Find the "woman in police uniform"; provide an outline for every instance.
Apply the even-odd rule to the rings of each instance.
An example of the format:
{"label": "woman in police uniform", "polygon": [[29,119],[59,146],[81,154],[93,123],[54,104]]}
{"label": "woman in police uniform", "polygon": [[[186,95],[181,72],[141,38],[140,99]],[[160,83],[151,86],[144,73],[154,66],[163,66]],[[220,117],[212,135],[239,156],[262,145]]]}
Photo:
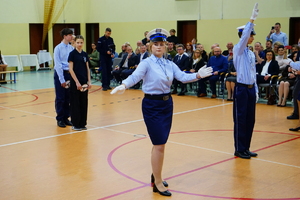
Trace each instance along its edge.
{"label": "woman in police uniform", "polygon": [[163,29],[154,29],[148,33],[147,38],[150,39],[150,51],[151,55],[149,58],[142,60],[137,68],[132,75],[122,82],[122,84],[114,89],[111,94],[124,92],[125,88],[129,88],[137,83],[143,78],[143,84],[142,89],[145,94],[145,96],[142,102],[142,110],[145,123],[151,140],[153,145],[151,160],[153,174],[151,180],[153,184],[153,192],[157,192],[161,195],[166,196],[171,196],[171,194],[165,187],[169,185],[163,180],[161,175],[162,171],[164,156],[165,145],[168,139],[172,123],[173,107],[173,102],[170,93],[170,88],[174,78],[182,82],[190,82],[199,80],[201,78],[211,75],[212,69],[205,66],[196,73],[187,74],[181,71],[176,64],[164,58],[164,54],[166,53],[166,39],[168,35],[167,31]]}

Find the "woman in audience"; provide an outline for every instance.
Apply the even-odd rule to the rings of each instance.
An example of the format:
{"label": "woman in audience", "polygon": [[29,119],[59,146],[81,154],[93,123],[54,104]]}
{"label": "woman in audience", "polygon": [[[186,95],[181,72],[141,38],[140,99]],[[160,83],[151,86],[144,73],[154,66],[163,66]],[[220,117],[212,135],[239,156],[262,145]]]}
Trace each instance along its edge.
{"label": "woman in audience", "polygon": [[228,74],[226,78],[226,88],[228,92],[227,99],[227,101],[233,101],[234,87],[235,87],[236,79],[236,72],[235,68],[232,61],[231,63],[230,61],[228,69]]}
{"label": "woman in audience", "polygon": [[186,45],[185,53],[191,58],[193,54],[193,47],[191,42],[188,42]]}
{"label": "woman in audience", "polygon": [[193,73],[198,72],[199,69],[205,65],[204,60],[202,58],[200,49],[196,49],[193,54],[192,59],[189,60],[189,66],[190,70],[189,71]]}
{"label": "woman in audience", "polygon": [[[294,85],[297,71],[293,70],[289,65],[287,65],[282,73],[282,78],[281,76],[279,86],[278,88],[279,98],[277,106],[280,107],[285,107],[286,105],[287,98],[289,93],[290,87]],[[297,52],[294,52],[292,53],[293,57],[293,61],[296,62]],[[280,50],[279,51],[280,53]]]}
{"label": "woman in audience", "polygon": [[89,58],[89,62],[90,66],[89,64],[91,75],[93,71],[94,72],[95,72],[95,68],[98,67],[99,67],[99,60],[100,56],[98,50],[97,52],[96,46],[97,46],[95,42],[94,41],[91,45],[91,52],[88,56]]}
{"label": "woman in audience", "polygon": [[266,53],[266,60],[262,62],[260,66],[257,70],[257,84],[262,83],[269,83],[272,76],[274,75],[278,75],[279,73],[279,67],[278,63],[275,59],[275,55],[273,51],[271,50],[267,50]]}
{"label": "woman in audience", "polygon": [[284,69],[285,69],[287,65],[285,64],[284,60],[287,59],[287,52],[283,45],[282,45],[278,46],[278,48],[276,58],[275,58],[278,63],[280,72],[280,75]]}
{"label": "woman in audience", "polygon": [[284,45],[280,42],[278,41],[273,44],[273,49],[276,56],[278,53],[278,47]]}

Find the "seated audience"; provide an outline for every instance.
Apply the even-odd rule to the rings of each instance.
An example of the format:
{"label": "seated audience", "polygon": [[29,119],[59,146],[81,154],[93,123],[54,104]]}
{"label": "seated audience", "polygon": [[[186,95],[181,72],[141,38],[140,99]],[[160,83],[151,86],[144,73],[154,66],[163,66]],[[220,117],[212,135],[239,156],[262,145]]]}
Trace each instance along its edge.
{"label": "seated audience", "polygon": [[208,67],[212,67],[213,69],[213,74],[212,76],[201,79],[198,82],[199,88],[197,96],[199,97],[203,97],[207,96],[206,87],[206,81],[209,80],[210,88],[212,92],[212,94],[211,98],[215,98],[217,97],[216,92],[216,82],[219,80],[221,72],[222,73],[226,73],[228,69],[228,61],[226,57],[222,55],[221,54],[221,50],[219,47],[215,47],[214,50],[214,56],[212,56],[209,60],[207,64]]}
{"label": "seated audience", "polygon": [[287,56],[287,52],[283,45],[282,45],[278,47],[278,54],[275,58],[278,63],[279,67],[279,74],[280,76],[282,72],[286,67],[288,65],[284,64],[286,63],[285,60],[288,59]]}
{"label": "seated audience", "polygon": [[176,45],[179,44],[179,40],[178,37],[175,36],[176,31],[174,30],[176,29],[172,29],[169,31],[170,35],[167,39],[168,42],[172,42]]}
{"label": "seated audience", "polygon": [[[177,52],[178,54],[174,57],[173,61],[180,69],[180,70],[184,71],[188,70],[189,58],[188,56],[184,54],[184,46],[182,44],[178,44],[180,45],[177,45]],[[181,89],[180,93],[178,93],[178,96],[186,95],[184,94],[188,91],[187,90],[186,84],[183,83],[175,79],[173,80],[173,84],[174,90],[173,88],[172,94],[177,94],[178,83],[180,85]]]}
{"label": "seated audience", "polygon": [[[1,49],[0,52],[0,71],[5,71],[7,70],[7,66],[8,66],[3,57],[1,53]],[[8,83],[4,80],[6,80],[6,74],[4,73],[2,74],[0,74],[0,84],[3,83],[1,84],[5,84]]]}
{"label": "seated audience", "polygon": [[214,56],[214,49],[215,47],[219,47],[219,44],[218,43],[214,43],[211,47],[211,51],[208,56],[208,59],[210,59],[210,57]]}
{"label": "seated audience", "polygon": [[95,42],[91,44],[92,49],[90,54],[88,55],[89,57],[89,66],[91,73],[92,75],[93,73],[91,72],[95,72],[95,68],[98,67],[99,67],[99,63],[100,55],[96,48],[97,47]]}
{"label": "seated audience", "polygon": [[273,51],[271,50],[267,50],[266,55],[266,60],[262,62],[257,72],[257,84],[264,83],[269,83],[271,78],[271,76],[280,74],[279,73],[279,67],[278,63],[275,59],[275,55]]}
{"label": "seated audience", "polygon": [[272,50],[272,44],[273,44],[271,40],[267,40],[266,43],[266,49],[264,51],[265,55],[267,50]]}
{"label": "seated audience", "polygon": [[228,55],[233,53],[233,43],[232,42],[228,42],[226,46],[227,48],[227,50],[224,50],[222,53],[222,55],[227,56],[228,56]]}
{"label": "seated audience", "polygon": [[193,51],[194,50],[196,49],[197,39],[195,38],[193,38],[191,42],[193,47]]}
{"label": "seated audience", "polygon": [[201,53],[201,56],[204,61],[204,62],[208,62],[208,57],[207,53],[204,49],[204,46],[202,44],[198,43],[196,45],[196,49],[200,49]]}
{"label": "seated audience", "polygon": [[172,42],[168,42],[167,49],[169,56],[170,54],[171,60],[173,60],[177,53],[174,49],[174,43]]}
{"label": "seated audience", "polygon": [[192,43],[188,42],[186,45],[185,53],[189,56],[187,57],[192,57],[193,51]]}
{"label": "seated audience", "polygon": [[262,49],[261,47],[261,43],[260,42],[256,42],[254,47],[254,51],[256,64],[256,69],[258,69],[259,68],[261,63],[264,61],[265,57],[265,53]]}
{"label": "seated audience", "polygon": [[293,60],[293,56],[295,55],[291,54],[294,52],[298,53],[296,52],[300,51],[300,46],[297,45],[297,44],[295,44],[293,45],[292,46],[291,52],[288,56],[288,58]]}
{"label": "seated audience", "polygon": [[122,79],[126,79],[130,74],[132,74],[136,67],[136,57],[138,57],[134,54],[131,46],[127,46],[127,51],[125,55],[123,55],[123,57],[118,67],[117,67],[113,70],[112,75],[114,76],[118,83],[121,83],[122,81]]}
{"label": "seated audience", "polygon": [[202,58],[201,54],[201,50],[199,49],[195,49],[194,53],[191,59],[189,59],[189,63],[188,68],[190,72],[194,73],[198,72],[199,69],[205,65],[204,60]]}
{"label": "seated audience", "polygon": [[283,44],[277,41],[277,43],[276,41],[273,45],[273,50],[275,54],[275,57],[278,53],[278,47],[283,45]]}
{"label": "seated audience", "polygon": [[124,43],[121,47],[121,51],[118,56],[120,58],[121,58],[125,55],[123,54],[126,54],[126,49],[127,47]]}
{"label": "seated audience", "polygon": [[226,78],[226,88],[228,93],[227,97],[227,101],[233,101],[234,87],[235,87],[236,79],[236,72],[235,68],[233,64],[233,62],[231,62],[230,64],[229,62],[228,73],[228,74]]}
{"label": "seated audience", "polygon": [[141,53],[137,54],[136,62],[136,66],[144,59],[148,58],[149,56],[148,52],[146,50],[146,45],[141,45],[139,50],[140,52]]}

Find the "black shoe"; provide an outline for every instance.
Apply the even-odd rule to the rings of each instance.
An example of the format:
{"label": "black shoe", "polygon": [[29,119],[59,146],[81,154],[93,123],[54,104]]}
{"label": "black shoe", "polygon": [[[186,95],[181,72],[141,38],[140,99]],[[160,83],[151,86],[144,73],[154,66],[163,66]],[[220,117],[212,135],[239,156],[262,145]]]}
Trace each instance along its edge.
{"label": "black shoe", "polygon": [[173,194],[167,190],[162,192],[158,190],[155,184],[154,184],[153,188],[153,192],[158,192],[160,195],[165,196],[170,196]]}
{"label": "black shoe", "polygon": [[107,91],[109,89],[105,88],[102,88],[103,91]]}
{"label": "black shoe", "polygon": [[[154,185],[155,179],[152,173],[151,176],[151,184],[152,188]],[[165,181],[162,182],[165,187],[168,187],[168,183]]]}
{"label": "black shoe", "polygon": [[73,126],[72,122],[67,119],[65,120],[64,121],[65,125],[69,126]]}
{"label": "black shoe", "polygon": [[235,151],[234,155],[241,158],[246,159],[250,159],[251,157],[248,153],[244,152]]}
{"label": "black shoe", "polygon": [[299,119],[299,116],[297,116],[293,114],[289,116],[287,116],[287,119]]}
{"label": "black shoe", "polygon": [[288,130],[293,131],[299,131],[300,129],[300,127],[295,127],[297,128],[291,128]]}
{"label": "black shoe", "polygon": [[249,155],[251,156],[249,157],[255,157],[259,154],[249,151],[249,150],[244,151]]}
{"label": "black shoe", "polygon": [[57,121],[57,126],[64,128],[66,127],[66,124],[62,121]]}
{"label": "black shoe", "polygon": [[176,95],[180,96],[184,96],[186,94],[183,92],[181,92]]}
{"label": "black shoe", "polygon": [[108,87],[107,90],[112,90],[112,88],[110,87]]}

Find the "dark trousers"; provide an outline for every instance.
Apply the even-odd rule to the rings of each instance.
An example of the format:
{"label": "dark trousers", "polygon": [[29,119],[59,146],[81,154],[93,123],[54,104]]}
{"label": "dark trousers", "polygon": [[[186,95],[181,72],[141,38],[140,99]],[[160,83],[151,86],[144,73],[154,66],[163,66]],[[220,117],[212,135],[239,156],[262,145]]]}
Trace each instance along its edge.
{"label": "dark trousers", "polygon": [[121,81],[125,79],[134,72],[135,69],[119,68],[121,69],[115,70],[113,71],[112,74],[114,76],[118,83],[119,83],[123,82]]}
{"label": "dark trousers", "polygon": [[70,99],[71,117],[71,121],[74,127],[81,128],[85,127],[87,123],[87,119],[88,101],[88,90],[87,90],[84,92],[77,90],[76,84],[75,82],[71,82],[72,85],[70,89]]}
{"label": "dark trousers", "polygon": [[[55,99],[55,107],[57,115],[56,118],[57,121],[63,121],[67,120],[70,115],[70,106],[69,108],[70,102],[70,89],[66,89],[62,87],[57,74],[55,70],[54,75],[54,82],[56,98]],[[66,81],[71,79],[70,74],[66,72],[64,72],[64,76],[65,80]]]}
{"label": "dark trousers", "polygon": [[236,151],[240,151],[242,152],[246,150],[249,150],[255,121],[256,96],[256,94],[255,87],[249,88],[244,86],[236,85],[235,88],[233,98],[234,98],[233,107],[234,130],[234,143],[235,149]]}
{"label": "dark trousers", "polygon": [[257,82],[256,80],[257,84],[264,83],[270,83],[270,78],[271,80],[270,76],[266,81],[264,78],[264,76],[260,75],[255,76],[257,77]]}
{"label": "dark trousers", "polygon": [[298,105],[297,98],[300,92],[300,77],[298,76],[297,76],[293,91],[293,103],[294,107],[293,114],[291,115],[299,116]]}
{"label": "dark trousers", "polygon": [[101,56],[100,61],[100,65],[102,69],[102,87],[104,88],[108,88],[110,85],[112,67],[112,62],[111,58],[108,58],[103,56],[103,59]]}
{"label": "dark trousers", "polygon": [[216,83],[219,79],[219,75],[212,75],[214,76],[207,77],[199,80],[198,83],[198,87],[199,89],[198,94],[205,93],[206,95],[207,91],[206,93],[206,87],[207,87],[205,82],[208,80],[210,85],[210,88],[212,92],[212,94],[215,94],[216,96]]}
{"label": "dark trousers", "polygon": [[187,84],[185,84],[175,79],[173,79],[173,88],[174,86],[173,90],[176,91],[177,91],[178,85],[180,86],[181,92],[187,92]]}
{"label": "dark trousers", "polygon": [[122,79],[125,79],[132,74],[135,70],[135,68],[133,69],[126,69],[122,70],[121,75]]}

